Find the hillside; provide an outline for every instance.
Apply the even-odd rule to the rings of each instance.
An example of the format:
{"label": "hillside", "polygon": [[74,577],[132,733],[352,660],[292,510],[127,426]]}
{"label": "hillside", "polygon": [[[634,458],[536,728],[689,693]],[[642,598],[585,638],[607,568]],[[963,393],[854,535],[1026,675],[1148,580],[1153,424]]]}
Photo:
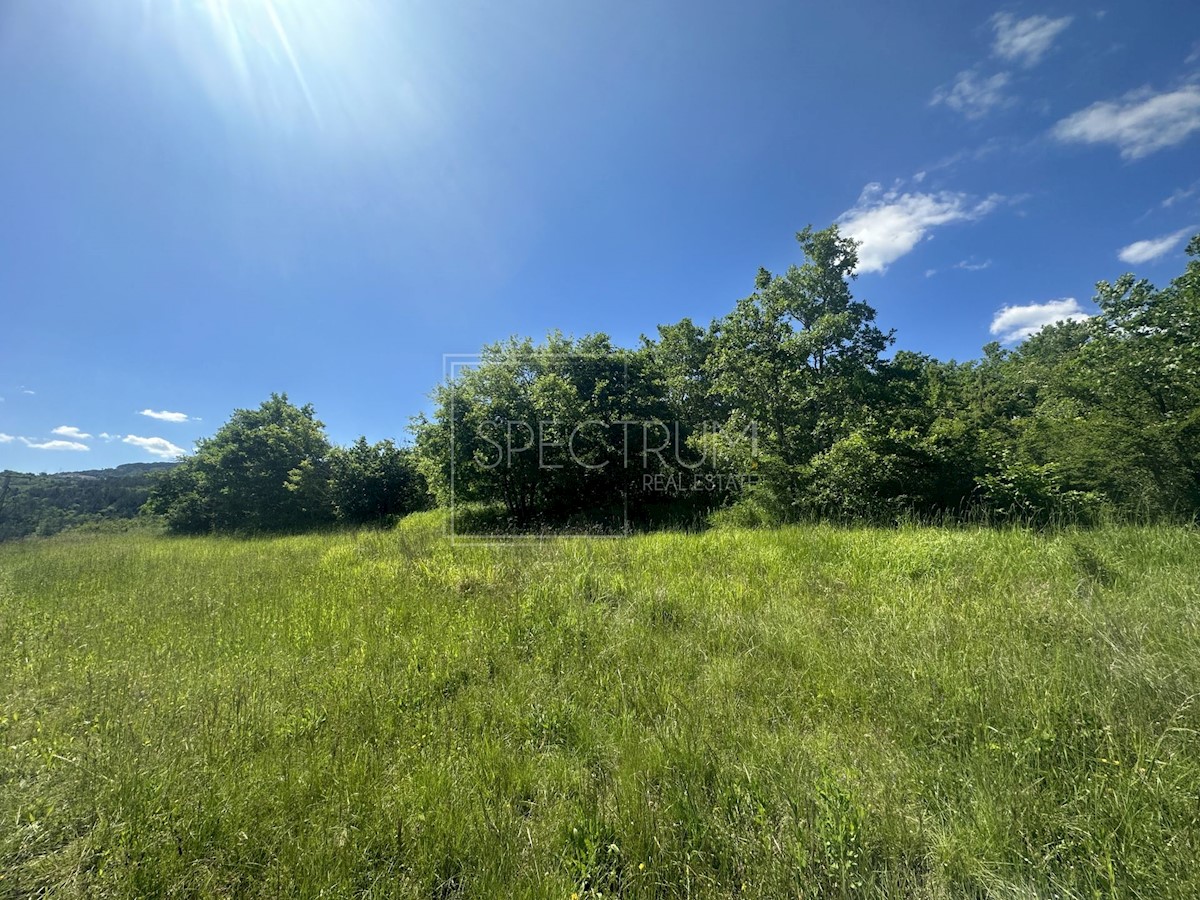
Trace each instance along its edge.
{"label": "hillside", "polygon": [[150,488],[158,474],[177,465],[171,462],[126,463],[115,468],[51,474],[36,474],[0,471],[0,542],[34,534],[46,536],[83,524],[134,518],[149,494]]}

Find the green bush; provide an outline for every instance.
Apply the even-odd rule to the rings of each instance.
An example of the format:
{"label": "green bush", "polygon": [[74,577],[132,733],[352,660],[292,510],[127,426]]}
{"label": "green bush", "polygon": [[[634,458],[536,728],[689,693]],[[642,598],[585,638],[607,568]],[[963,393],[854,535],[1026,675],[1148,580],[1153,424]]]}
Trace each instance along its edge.
{"label": "green bush", "polygon": [[1096,492],[1073,490],[1066,487],[1056,465],[1052,464],[1008,463],[998,473],[981,476],[978,481],[978,505],[986,516],[995,521],[1043,526],[1054,524],[1093,525],[1099,520],[1106,506],[1106,497]]}

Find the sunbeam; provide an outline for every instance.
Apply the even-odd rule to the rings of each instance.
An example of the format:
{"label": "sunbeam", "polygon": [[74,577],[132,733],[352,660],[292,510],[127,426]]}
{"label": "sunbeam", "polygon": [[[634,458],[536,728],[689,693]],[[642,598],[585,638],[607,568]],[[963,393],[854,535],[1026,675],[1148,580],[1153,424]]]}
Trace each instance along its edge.
{"label": "sunbeam", "polygon": [[273,0],[261,0],[272,25],[280,46],[288,59],[292,71],[309,107],[315,119],[320,125],[320,113],[313,99],[301,66],[293,49],[287,33],[276,11]]}
{"label": "sunbeam", "polygon": [[[150,36],[161,65],[168,58],[202,86],[212,102],[227,111],[256,118],[262,124],[294,129],[310,126],[321,132],[358,130],[405,117],[406,109],[393,109],[397,96],[405,101],[414,94],[411,54],[399,52],[398,37],[407,33],[397,25],[393,9],[372,0],[141,0],[142,32]],[[170,57],[160,55],[164,45]]]}

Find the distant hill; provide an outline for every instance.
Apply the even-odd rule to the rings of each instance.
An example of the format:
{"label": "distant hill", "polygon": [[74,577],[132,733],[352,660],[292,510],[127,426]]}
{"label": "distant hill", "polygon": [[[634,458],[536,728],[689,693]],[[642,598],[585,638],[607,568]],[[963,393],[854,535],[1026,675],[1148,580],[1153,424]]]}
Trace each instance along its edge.
{"label": "distant hill", "polygon": [[141,476],[151,473],[158,473],[172,468],[179,463],[173,462],[144,462],[140,463],[127,463],[112,468],[60,473],[56,477],[92,479],[119,478],[128,478]]}
{"label": "distant hill", "polygon": [[172,462],[126,463],[114,468],[50,474],[36,474],[7,471],[0,472],[0,541],[35,535],[50,536],[68,528],[114,520],[129,520],[136,517],[158,475],[177,464]]}

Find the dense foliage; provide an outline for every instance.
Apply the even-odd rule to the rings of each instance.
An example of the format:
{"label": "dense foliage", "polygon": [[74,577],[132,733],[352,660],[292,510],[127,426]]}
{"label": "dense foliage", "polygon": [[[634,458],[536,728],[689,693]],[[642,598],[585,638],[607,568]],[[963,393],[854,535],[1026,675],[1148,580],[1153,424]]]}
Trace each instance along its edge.
{"label": "dense foliage", "polygon": [[297,531],[334,522],[359,523],[383,520],[425,507],[427,491],[410,458],[410,452],[387,441],[371,445],[363,437],[346,449],[331,446],[311,404],[297,408],[285,395],[275,394],[257,409],[238,409],[213,437],[199,441],[196,452],[166,474],[157,483],[146,505],[147,512],[164,516],[170,529],[184,533]]}
{"label": "dense foliage", "polygon": [[501,503],[512,521],[668,508],[696,515],[725,504],[721,518],[748,523],[820,518],[863,521],[976,517],[990,521],[1085,522],[1102,515],[1156,519],[1193,518],[1200,509],[1200,235],[1191,241],[1187,271],[1163,290],[1130,275],[1097,285],[1095,317],[1048,326],[1011,350],[991,343],[977,362],[944,362],[906,350],[884,357],[894,337],[875,325],[876,312],[850,292],[857,262],[856,243],[833,228],[796,235],[806,260],[778,276],[760,269],[753,293],[705,329],[683,319],[632,349],[618,348],[603,333],[574,340],[554,333],[542,344],[516,339],[485,347],[478,361],[435,390],[433,416],[416,422],[418,464],[439,501]]}
{"label": "dense foliage", "polygon": [[[704,424],[690,417],[688,390],[704,392],[703,379],[686,368],[699,357],[658,353],[651,344],[638,351],[615,348],[604,334],[574,340],[555,334],[539,347],[528,340],[513,340],[484,347],[479,363],[435,391],[436,413],[432,420],[421,418],[416,424],[418,464],[441,505],[463,500],[501,503],[519,521],[537,518],[563,521],[585,513],[611,524],[623,522],[626,514],[644,518],[659,498],[640,491],[643,474],[665,476],[680,470],[686,444]],[[686,321],[669,333],[684,349],[704,337]],[[636,467],[625,465],[626,459],[645,456]],[[696,404],[697,411],[706,412],[708,405]]]}
{"label": "dense foliage", "polygon": [[8,471],[0,472],[0,541],[25,537],[30,535],[49,536],[69,528],[133,519],[147,499],[156,475],[173,463],[129,463],[113,469],[54,474],[27,474]]}

